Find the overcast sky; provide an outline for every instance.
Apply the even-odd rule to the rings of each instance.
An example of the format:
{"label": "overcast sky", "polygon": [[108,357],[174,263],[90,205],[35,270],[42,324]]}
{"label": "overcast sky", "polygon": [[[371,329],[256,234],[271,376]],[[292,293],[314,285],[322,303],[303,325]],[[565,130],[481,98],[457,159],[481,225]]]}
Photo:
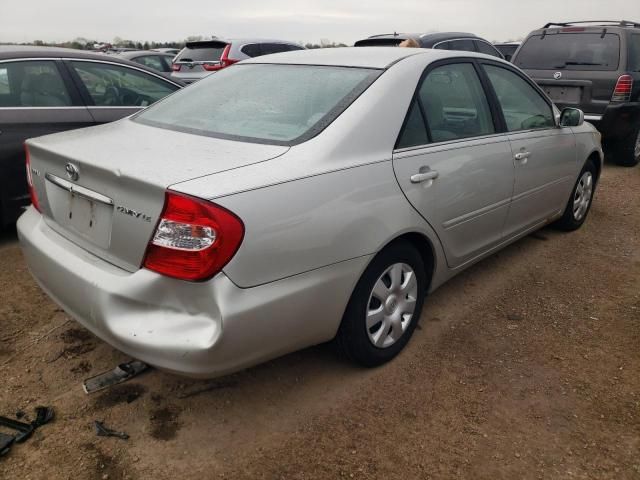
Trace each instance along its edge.
{"label": "overcast sky", "polygon": [[356,40],[372,34],[394,32],[461,31],[473,32],[492,41],[520,38],[548,21],[591,19],[622,19],[640,21],[640,0],[370,0],[363,2],[348,0],[232,0],[228,1],[214,0],[161,1],[157,0],[104,1],[90,0],[0,0],[0,9],[3,21],[0,30],[0,42],[22,42],[35,40],[60,41],[81,37],[110,42],[115,36],[136,41],[152,40],[159,41],[181,40],[191,35],[230,37],[272,37],[305,42],[318,42],[323,39],[351,44]]}

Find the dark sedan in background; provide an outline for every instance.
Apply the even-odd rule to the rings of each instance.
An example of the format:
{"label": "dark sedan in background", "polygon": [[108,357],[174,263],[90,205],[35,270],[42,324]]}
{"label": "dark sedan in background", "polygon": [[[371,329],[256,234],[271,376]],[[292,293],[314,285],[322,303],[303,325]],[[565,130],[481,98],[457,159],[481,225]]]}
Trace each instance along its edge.
{"label": "dark sedan in background", "polygon": [[0,46],[0,228],[13,223],[21,213],[23,207],[29,204],[23,143],[26,139],[52,133],[114,121],[132,114],[181,88],[184,84],[179,80],[167,78],[160,73],[144,66],[117,57],[59,48],[35,47]]}

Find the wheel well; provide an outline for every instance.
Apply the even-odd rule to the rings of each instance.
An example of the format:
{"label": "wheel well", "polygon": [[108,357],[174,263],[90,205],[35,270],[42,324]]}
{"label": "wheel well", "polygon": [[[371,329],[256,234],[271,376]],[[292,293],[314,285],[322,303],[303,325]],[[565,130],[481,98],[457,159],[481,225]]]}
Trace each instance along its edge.
{"label": "wheel well", "polygon": [[589,156],[587,160],[592,160],[594,165],[596,169],[596,181],[599,180],[600,175],[602,166],[598,152],[594,151]]}
{"label": "wheel well", "polygon": [[399,241],[407,241],[413,245],[418,251],[422,257],[428,282],[427,289],[429,288],[433,277],[435,265],[435,255],[432,243],[425,235],[417,232],[408,232],[397,237],[386,246]]}

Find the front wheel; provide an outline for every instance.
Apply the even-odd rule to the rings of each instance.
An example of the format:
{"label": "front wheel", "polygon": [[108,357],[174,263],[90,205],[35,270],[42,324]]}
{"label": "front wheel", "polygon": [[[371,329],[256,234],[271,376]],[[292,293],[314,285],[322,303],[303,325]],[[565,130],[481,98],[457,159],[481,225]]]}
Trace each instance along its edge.
{"label": "front wheel", "polygon": [[387,247],[377,255],[365,271],[355,288],[345,312],[336,340],[337,345],[348,358],[364,366],[371,367],[383,364],[395,357],[407,344],[417,325],[426,293],[427,282],[424,263],[420,254],[410,242],[399,241]]}
{"label": "front wheel", "polygon": [[584,222],[590,209],[595,189],[596,179],[596,169],[592,160],[588,160],[580,173],[564,212],[562,216],[554,225],[562,230],[571,231],[578,229]]}

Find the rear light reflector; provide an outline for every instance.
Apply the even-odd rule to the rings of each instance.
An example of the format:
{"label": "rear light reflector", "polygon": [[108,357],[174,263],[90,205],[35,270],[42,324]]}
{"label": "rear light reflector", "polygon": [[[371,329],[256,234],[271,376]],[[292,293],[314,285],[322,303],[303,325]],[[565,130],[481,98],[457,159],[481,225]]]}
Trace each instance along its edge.
{"label": "rear light reflector", "polygon": [[27,181],[31,200],[32,205],[41,213],[41,210],[36,192],[34,187],[33,178],[33,174],[31,166],[30,154],[27,146],[25,143],[25,161]]}
{"label": "rear light reflector", "polygon": [[179,64],[173,63],[171,67],[172,71],[180,71],[181,67],[181,65]]}
{"label": "rear light reflector", "polygon": [[159,222],[153,237],[148,246],[143,265],[146,268],[167,276],[190,281],[201,281],[209,279],[219,272],[233,257],[241,244],[244,234],[244,226],[241,220],[233,213],[211,202],[167,190],[165,197],[165,205]]}
{"label": "rear light reflector", "polygon": [[626,74],[619,77],[613,93],[611,101],[614,102],[626,102],[630,101],[633,85],[633,76]]}

